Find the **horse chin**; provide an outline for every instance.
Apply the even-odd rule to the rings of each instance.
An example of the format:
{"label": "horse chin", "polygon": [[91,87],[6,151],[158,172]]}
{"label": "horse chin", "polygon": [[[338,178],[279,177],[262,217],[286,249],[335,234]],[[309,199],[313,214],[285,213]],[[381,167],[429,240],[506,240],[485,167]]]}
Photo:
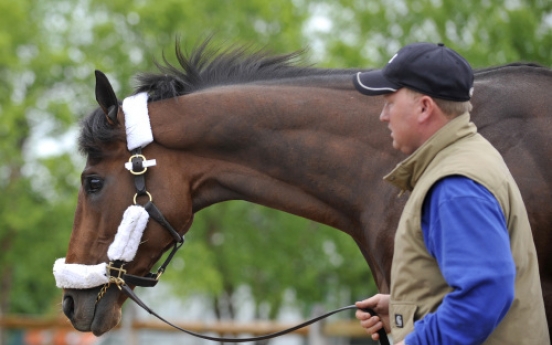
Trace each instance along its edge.
{"label": "horse chin", "polygon": [[75,329],[84,332],[92,332],[95,336],[99,336],[107,332],[116,326],[121,321],[121,308],[118,302],[119,292],[115,286],[111,286],[107,291],[105,295],[96,303],[96,301],[100,288],[81,290],[66,289],[64,294],[63,301],[63,310]]}

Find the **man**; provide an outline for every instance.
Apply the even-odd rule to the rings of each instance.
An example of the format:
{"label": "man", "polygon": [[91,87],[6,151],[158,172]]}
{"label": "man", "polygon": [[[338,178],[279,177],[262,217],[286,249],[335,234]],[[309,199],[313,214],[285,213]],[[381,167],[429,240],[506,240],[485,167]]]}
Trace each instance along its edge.
{"label": "man", "polygon": [[394,147],[409,156],[384,178],[404,191],[411,191],[397,228],[392,266],[390,295],[377,295],[356,304],[360,308],[372,308],[380,317],[358,310],[356,315],[373,339],[378,339],[377,331],[383,327],[392,333],[395,344],[550,344],[541,288],[536,252],[525,207],[518,188],[500,154],[479,134],[469,115],[474,76],[470,65],[457,53],[441,44],[417,43],[403,47],[383,69],[356,74],[354,84],[358,91],[368,96],[383,95],[385,102],[379,119],[388,124]]}

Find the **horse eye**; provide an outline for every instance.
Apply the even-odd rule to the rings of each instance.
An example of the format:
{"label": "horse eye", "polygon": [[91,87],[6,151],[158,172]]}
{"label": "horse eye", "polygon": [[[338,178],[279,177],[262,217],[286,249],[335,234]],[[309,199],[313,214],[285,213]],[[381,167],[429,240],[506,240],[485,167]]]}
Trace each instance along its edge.
{"label": "horse eye", "polygon": [[84,185],[86,193],[94,193],[98,192],[102,189],[103,185],[103,180],[97,177],[89,177],[85,179],[85,185]]}

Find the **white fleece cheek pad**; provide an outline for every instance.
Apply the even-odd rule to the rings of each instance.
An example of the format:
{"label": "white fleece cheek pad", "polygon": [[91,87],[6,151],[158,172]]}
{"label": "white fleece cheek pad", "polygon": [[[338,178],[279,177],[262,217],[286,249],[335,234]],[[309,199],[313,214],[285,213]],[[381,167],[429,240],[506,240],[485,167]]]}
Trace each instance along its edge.
{"label": "white fleece cheek pad", "polygon": [[[141,206],[133,205],[128,207],[118,228],[114,241],[108,249],[108,258],[112,261],[119,260],[129,262],[133,260],[136,254],[143,233],[147,225],[149,218],[149,213]],[[96,265],[68,264],[65,263],[65,258],[56,260],[53,270],[57,287],[62,288],[87,289],[108,283],[106,268],[107,263],[101,263]]]}
{"label": "white fleece cheek pad", "polygon": [[109,259],[112,261],[121,260],[119,261],[130,262],[134,259],[144,231],[147,225],[149,219],[149,215],[145,209],[141,206],[133,205],[128,207],[118,228],[114,241],[110,246],[107,253]]}

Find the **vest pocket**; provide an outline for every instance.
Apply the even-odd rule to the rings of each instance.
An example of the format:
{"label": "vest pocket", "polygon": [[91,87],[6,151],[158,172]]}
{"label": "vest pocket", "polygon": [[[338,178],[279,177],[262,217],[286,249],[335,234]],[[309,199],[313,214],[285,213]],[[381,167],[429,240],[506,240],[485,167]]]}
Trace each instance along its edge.
{"label": "vest pocket", "polygon": [[414,318],[417,308],[416,304],[412,303],[398,302],[391,302],[391,311],[390,320],[392,333],[394,341],[397,342],[404,339],[407,335],[413,331],[414,327]]}

